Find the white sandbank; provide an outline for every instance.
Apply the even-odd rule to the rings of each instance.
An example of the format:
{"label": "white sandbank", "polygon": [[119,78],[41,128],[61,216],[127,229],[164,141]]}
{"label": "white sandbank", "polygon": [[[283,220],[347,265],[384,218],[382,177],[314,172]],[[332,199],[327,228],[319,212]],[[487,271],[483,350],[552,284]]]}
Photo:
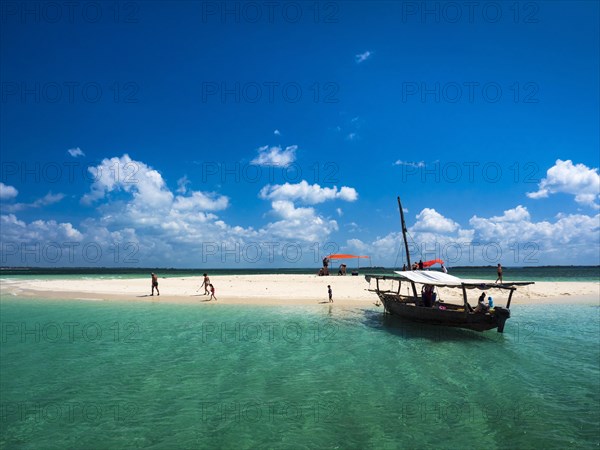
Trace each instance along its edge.
{"label": "white sandbank", "polygon": [[[3,295],[14,295],[39,298],[93,300],[148,301],[164,303],[193,303],[201,305],[215,304],[280,305],[313,305],[328,302],[327,285],[332,287],[334,303],[338,305],[360,306],[371,305],[377,301],[377,295],[367,290],[374,287],[374,281],[369,285],[363,276],[337,276],[319,277],[315,275],[232,275],[210,276],[218,301],[207,302],[209,296],[204,294],[204,288],[198,290],[202,282],[202,277],[176,277],[162,278],[159,273],[160,296],[150,296],[151,288],[150,277],[137,279],[97,279],[79,280],[67,279],[31,280],[0,279],[0,290]],[[565,304],[581,303],[600,305],[600,282],[537,282],[533,285],[519,288],[513,296],[512,305],[560,303]],[[462,290],[444,288],[439,290],[440,296],[444,301],[462,303]],[[504,306],[507,299],[507,292],[494,289],[486,293],[494,297],[496,304]],[[469,301],[475,305],[480,290],[468,291]],[[406,290],[407,286],[403,285],[402,290]]]}

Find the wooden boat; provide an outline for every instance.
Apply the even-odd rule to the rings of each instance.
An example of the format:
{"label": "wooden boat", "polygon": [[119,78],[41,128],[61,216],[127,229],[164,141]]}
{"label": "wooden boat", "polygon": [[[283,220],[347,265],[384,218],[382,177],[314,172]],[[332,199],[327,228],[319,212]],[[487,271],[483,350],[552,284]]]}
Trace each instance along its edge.
{"label": "wooden boat", "polygon": [[[498,284],[482,280],[465,280],[442,272],[425,270],[396,271],[394,275],[365,275],[367,282],[375,281],[375,289],[369,289],[377,294],[383,304],[385,312],[410,320],[429,324],[463,328],[479,331],[484,331],[496,328],[498,332],[503,332],[506,320],[510,317],[510,305],[512,297],[518,286],[533,285],[533,281],[511,282]],[[505,307],[496,306],[490,309],[474,310],[467,301],[467,290],[500,290],[508,293],[508,300]],[[436,301],[432,294],[435,287],[455,288],[462,290],[463,300],[462,305]],[[406,236],[406,227],[402,207],[398,196],[399,206],[408,267],[411,267],[410,258]],[[397,290],[386,289],[380,283],[391,280],[399,282]],[[412,294],[405,295],[401,294],[402,282],[410,284]],[[417,295],[417,285],[422,285],[423,294]]]}

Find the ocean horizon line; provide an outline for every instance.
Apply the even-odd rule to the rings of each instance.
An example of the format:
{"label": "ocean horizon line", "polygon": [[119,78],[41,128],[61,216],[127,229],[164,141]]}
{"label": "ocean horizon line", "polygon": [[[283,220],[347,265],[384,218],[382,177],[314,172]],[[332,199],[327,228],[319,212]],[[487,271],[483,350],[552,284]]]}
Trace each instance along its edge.
{"label": "ocean horizon line", "polygon": [[[62,266],[58,267],[40,266],[0,266],[0,270],[94,270],[114,270],[123,271],[127,270],[134,271],[161,270],[196,271],[223,271],[221,270],[234,271],[273,270],[295,271],[304,270],[317,270],[321,267],[312,266],[308,267],[269,267],[265,266],[259,267],[207,267],[201,268],[148,266],[142,267],[112,266],[102,266],[98,267],[88,266]],[[519,269],[538,268],[600,268],[600,265],[532,265],[522,266],[502,265],[503,268]],[[458,266],[448,265],[445,267],[456,269],[480,269],[495,268],[495,264],[490,265],[464,265]],[[365,266],[356,268],[361,270],[374,269],[380,270],[383,269],[397,270],[403,268],[398,266]],[[439,270],[439,268],[433,268],[433,270]]]}

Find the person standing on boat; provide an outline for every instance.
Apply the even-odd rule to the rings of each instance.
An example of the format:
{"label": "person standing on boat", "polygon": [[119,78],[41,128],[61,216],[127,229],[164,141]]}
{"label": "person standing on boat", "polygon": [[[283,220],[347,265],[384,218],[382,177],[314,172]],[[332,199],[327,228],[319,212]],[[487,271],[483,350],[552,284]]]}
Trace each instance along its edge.
{"label": "person standing on boat", "polygon": [[151,273],[151,283],[152,289],[151,293],[152,297],[154,294],[154,290],[156,287],[157,294],[159,297],[160,293],[158,287],[158,279],[156,274],[155,273]]}
{"label": "person standing on boat", "polygon": [[407,267],[406,264],[404,264],[402,270],[403,271],[407,271]]}
{"label": "person standing on boat", "polygon": [[498,277],[495,282],[496,284],[499,280],[501,284],[502,282],[503,284],[503,272],[501,264],[499,263],[497,266],[497,273]]}
{"label": "person standing on boat", "polygon": [[418,267],[419,270],[424,270],[424,265],[422,261],[423,260],[419,260]]}
{"label": "person standing on boat", "polygon": [[329,302],[331,303],[333,302],[332,295],[332,290],[330,285],[326,286],[328,287],[328,292]]}

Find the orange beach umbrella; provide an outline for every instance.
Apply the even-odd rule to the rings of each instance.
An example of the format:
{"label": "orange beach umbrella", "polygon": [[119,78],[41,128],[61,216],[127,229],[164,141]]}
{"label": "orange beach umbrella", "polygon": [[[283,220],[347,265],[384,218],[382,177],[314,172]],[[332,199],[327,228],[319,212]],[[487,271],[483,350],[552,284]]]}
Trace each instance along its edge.
{"label": "orange beach umbrella", "polygon": [[357,259],[358,266],[360,269],[360,259],[365,258],[371,259],[370,258],[370,256],[361,255],[343,254],[332,254],[327,256],[327,258],[331,260],[348,259]]}
{"label": "orange beach umbrella", "polygon": [[327,258],[332,259],[345,259],[364,258],[371,258],[368,256],[361,255],[341,254],[332,254],[327,256]]}

